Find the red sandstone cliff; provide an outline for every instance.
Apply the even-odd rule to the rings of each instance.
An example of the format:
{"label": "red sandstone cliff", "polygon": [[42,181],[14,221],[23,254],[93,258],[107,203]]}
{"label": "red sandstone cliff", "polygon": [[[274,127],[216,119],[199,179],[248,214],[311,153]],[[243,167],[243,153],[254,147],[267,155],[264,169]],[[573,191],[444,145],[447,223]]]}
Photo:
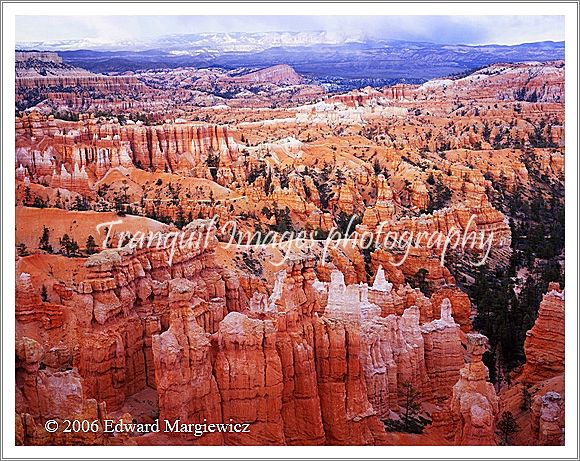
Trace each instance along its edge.
{"label": "red sandstone cliff", "polygon": [[551,284],[540,305],[536,321],[532,329],[528,331],[524,347],[526,362],[521,380],[532,383],[551,378],[564,372],[564,292],[559,289],[559,284]]}
{"label": "red sandstone cliff", "polygon": [[537,319],[532,329],[528,331],[524,346],[526,361],[522,371],[512,384],[503,388],[499,394],[501,411],[512,411],[521,430],[513,436],[513,444],[540,445],[563,445],[565,420],[564,345],[564,292],[557,283],[551,283],[541,302]]}

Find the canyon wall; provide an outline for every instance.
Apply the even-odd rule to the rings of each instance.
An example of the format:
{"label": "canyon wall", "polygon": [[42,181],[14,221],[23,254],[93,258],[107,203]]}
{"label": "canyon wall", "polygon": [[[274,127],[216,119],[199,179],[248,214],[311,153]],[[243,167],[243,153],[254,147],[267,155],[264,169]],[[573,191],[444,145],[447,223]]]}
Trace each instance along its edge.
{"label": "canyon wall", "polygon": [[[226,126],[209,126],[178,121],[157,126],[144,125],[140,122],[121,125],[114,119],[106,123],[96,121],[95,117],[81,114],[79,122],[55,122],[52,116],[46,118],[35,112],[16,119],[16,132],[23,145],[20,153],[17,157],[17,162],[27,167],[32,166],[29,152],[39,152],[41,156],[48,150],[57,155],[60,163],[83,166],[101,167],[130,166],[137,165],[145,169],[163,170],[168,167],[172,171],[184,167],[193,168],[204,163],[210,155],[218,155],[222,162],[231,162],[237,160],[237,146],[229,134]],[[105,168],[98,176],[100,179],[109,168]]]}
{"label": "canyon wall", "polygon": [[[169,265],[167,251],[154,249],[104,250],[85,261],[86,277],[76,286],[54,285],[60,303],[53,305],[33,299],[28,275],[22,274],[18,281],[17,322],[19,369],[18,393],[22,396],[17,412],[22,421],[38,424],[50,417],[65,417],[101,405],[112,418],[127,418],[127,402],[153,390],[155,398],[149,413],[157,411],[161,419],[195,422],[239,422],[251,424],[251,433],[214,433],[199,438],[195,443],[237,445],[255,444],[304,445],[337,444],[359,445],[391,443],[382,421],[403,410],[405,386],[410,384],[419,392],[421,403],[431,402],[446,409],[464,364],[459,325],[453,320],[450,300],[441,301],[441,318],[433,318],[430,299],[398,291],[396,302],[386,300],[395,291],[380,269],[371,288],[365,284],[345,285],[342,273],[334,270],[328,283],[317,281],[312,259],[292,260],[276,279],[270,296],[254,291],[253,296],[241,295],[240,285],[214,263],[215,230],[199,220],[188,228],[208,239],[207,247],[179,250]],[[63,394],[50,380],[78,390]],[[102,434],[93,438],[94,443],[114,443]],[[45,386],[50,386],[51,398],[39,398]],[[55,443],[67,443],[59,434],[49,439]],[[35,438],[24,431],[24,440],[29,443]],[[369,294],[383,306],[371,303]],[[419,299],[421,308],[412,302]]]}
{"label": "canyon wall", "polygon": [[551,283],[542,299],[534,326],[528,331],[524,345],[526,360],[522,370],[517,374],[511,383],[503,388],[499,394],[501,412],[509,411],[513,414],[518,425],[518,432],[512,435],[512,444],[541,445],[563,445],[565,441],[564,437],[565,427],[565,378],[564,374],[565,354],[564,322],[565,314],[565,295],[558,283]]}

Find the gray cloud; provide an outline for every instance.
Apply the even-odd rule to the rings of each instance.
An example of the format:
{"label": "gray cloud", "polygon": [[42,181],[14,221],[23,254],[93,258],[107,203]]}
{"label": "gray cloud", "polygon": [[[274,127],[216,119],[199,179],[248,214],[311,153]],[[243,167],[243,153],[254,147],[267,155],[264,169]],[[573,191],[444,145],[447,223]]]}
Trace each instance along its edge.
{"label": "gray cloud", "polygon": [[107,42],[130,40],[146,40],[165,35],[208,32],[246,32],[326,30],[349,37],[386,38],[452,44],[514,44],[536,41],[552,40],[557,41],[564,40],[564,16],[559,16],[16,16],[16,42],[89,39]]}

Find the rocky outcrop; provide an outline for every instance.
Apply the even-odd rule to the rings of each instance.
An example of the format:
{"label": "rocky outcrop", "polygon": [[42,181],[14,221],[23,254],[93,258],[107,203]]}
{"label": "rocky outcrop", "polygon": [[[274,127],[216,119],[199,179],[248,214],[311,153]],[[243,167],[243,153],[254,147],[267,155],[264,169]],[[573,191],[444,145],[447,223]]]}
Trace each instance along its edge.
{"label": "rocky outcrop", "polygon": [[64,164],[61,165],[61,169],[58,174],[54,169],[51,179],[51,187],[67,189],[73,192],[76,192],[83,195],[91,194],[92,191],[89,182],[89,178],[84,165],[83,165],[79,171],[78,163],[75,163],[73,172],[69,174]]}
{"label": "rocky outcrop", "polygon": [[[188,173],[194,170],[202,170],[202,177],[211,177],[207,162],[209,157],[218,156],[209,163],[229,166],[238,159],[238,146],[225,126],[214,126],[186,123],[180,120],[155,126],[144,126],[141,122],[122,125],[115,119],[105,121],[87,115],[81,116],[79,122],[52,128],[55,119],[46,118],[35,112],[17,118],[16,125],[18,153],[16,160],[24,166],[34,165],[33,173],[40,175],[51,174],[56,165],[64,165],[69,172],[75,170],[77,164],[79,169],[93,175],[97,179],[101,179],[111,168],[136,166],[141,168],[162,171],[180,171]],[[50,165],[45,167],[47,157]]]}
{"label": "rocky outcrop", "polygon": [[459,324],[462,331],[466,333],[472,330],[471,320],[472,310],[471,302],[467,294],[457,287],[445,287],[441,288],[432,294],[430,300],[433,306],[440,306],[444,299],[449,299],[452,309],[452,314],[455,322]]}
{"label": "rocky outcrop", "polygon": [[31,61],[38,61],[50,63],[59,64],[63,62],[62,58],[55,52],[45,51],[15,51],[15,60],[18,64],[20,62]]}
{"label": "rocky outcrop", "polygon": [[423,182],[419,181],[414,181],[411,187],[411,204],[415,207],[420,210],[426,210],[429,204],[429,193],[426,186]]}
{"label": "rocky outcrop", "polygon": [[105,327],[84,332],[82,341],[79,345],[79,354],[74,363],[83,379],[85,394],[97,400],[106,402],[109,410],[116,410],[120,408],[127,397],[145,388],[147,384],[147,376],[144,352],[143,324],[137,315],[133,314],[123,318],[123,322],[110,322]]}
{"label": "rocky outcrop", "polygon": [[68,88],[82,87],[84,91],[102,91],[111,92],[129,89],[143,89],[144,85],[139,80],[133,76],[122,75],[112,76],[93,73],[85,69],[64,63],[62,58],[56,52],[42,51],[16,51],[16,82],[17,94],[26,89],[34,88],[38,91],[52,89],[55,93],[64,92],[62,88]]}
{"label": "rocky outcrop", "polygon": [[537,438],[537,444],[544,446],[555,446],[564,445],[564,401],[560,394],[556,392],[550,391],[543,395],[537,395],[533,400],[531,410],[530,423],[532,432]]}
{"label": "rocky outcrop", "polygon": [[381,419],[389,419],[392,412],[398,412],[404,401],[405,392],[403,386],[408,383],[419,392],[421,399],[426,402],[431,396],[431,389],[426,369],[424,353],[424,339],[420,332],[419,317],[419,310],[415,305],[406,309],[402,316],[392,315],[385,317],[376,317],[363,323],[361,339],[364,347],[362,359],[369,401]]}
{"label": "rocky outcrop", "polygon": [[346,285],[344,281],[344,275],[339,271],[334,270],[331,274],[331,280],[328,286],[328,294],[326,307],[324,312],[327,317],[339,318],[356,322],[377,316],[380,312],[377,306],[369,302],[368,294],[369,292],[368,285],[364,284],[354,285]]}
{"label": "rocky outcrop", "polygon": [[285,64],[280,64],[242,75],[234,77],[224,77],[220,80],[224,83],[238,84],[270,83],[280,85],[293,85],[303,83],[304,79],[300,75],[295,72],[293,68]]}
{"label": "rocky outcrop", "polygon": [[502,411],[509,411],[515,415],[520,431],[512,436],[514,444],[537,445],[564,445],[565,411],[564,342],[564,292],[557,283],[551,283],[540,304],[538,316],[534,325],[527,333],[524,345],[526,362],[511,384],[500,391]]}
{"label": "rocky outcrop", "polygon": [[[493,245],[507,246],[511,240],[511,232],[502,214],[487,203],[483,206],[475,208],[460,205],[435,211],[429,215],[423,215],[418,218],[412,218],[406,217],[398,220],[394,220],[384,223],[376,228],[378,241],[382,242],[389,235],[400,235],[405,231],[416,236],[421,232],[425,232],[428,236],[441,234],[445,237],[457,233],[460,237],[474,235],[479,239],[482,231],[487,232],[486,239],[489,235],[489,231],[493,231]],[[424,238],[418,245],[422,247],[427,246],[428,238]],[[436,252],[442,250],[443,244],[438,248],[432,244]]]}
{"label": "rocky outcrop", "polygon": [[396,290],[391,283],[385,284],[381,279],[384,273],[380,265],[373,285],[369,290],[368,299],[381,308],[381,316],[385,317],[389,315],[394,314],[401,316],[405,310],[410,307],[415,306],[419,309],[421,323],[429,322],[434,319],[432,304],[429,298],[425,297],[420,290],[411,288],[409,285],[400,284]]}
{"label": "rocky outcrop", "polygon": [[424,339],[425,349],[425,363],[435,401],[442,402],[451,397],[453,389],[459,378],[459,370],[464,366],[464,350],[461,344],[459,325],[452,318],[451,303],[445,298],[441,304],[441,318],[422,325],[421,330]]}
{"label": "rocky outcrop", "polygon": [[61,328],[65,325],[67,315],[65,306],[42,301],[38,293],[33,287],[30,274],[23,272],[19,274],[16,283],[16,303],[15,316],[16,320],[27,327],[21,330],[24,336],[41,329],[43,334],[39,335],[38,340],[42,339],[49,338]]}
{"label": "rocky outcrop", "polygon": [[315,280],[314,260],[291,261],[287,270],[279,272],[269,302],[271,309],[276,309],[276,349],[281,361],[283,386],[282,395],[282,414],[286,443],[294,445],[315,445],[324,444],[326,439],[322,418],[316,370],[316,361],[314,345],[314,329],[312,321],[314,314],[322,311],[312,285]]}
{"label": "rocky outcrop", "polygon": [[[128,400],[148,389],[154,389],[160,418],[188,422],[217,422],[250,423],[251,433],[214,433],[194,440],[185,435],[177,436],[192,443],[238,445],[256,444],[303,445],[338,444],[360,445],[390,443],[381,420],[401,411],[408,382],[418,391],[421,403],[441,403],[449,399],[464,361],[458,325],[453,319],[449,299],[442,302],[441,319],[426,321],[433,318],[431,301],[418,291],[402,285],[395,289],[380,267],[371,287],[363,283],[347,285],[341,272],[332,271],[329,283],[316,280],[313,259],[292,260],[276,275],[270,295],[255,290],[248,304],[240,302],[240,290],[251,289],[248,281],[237,281],[233,273],[221,274],[213,265],[214,232],[199,221],[194,229],[207,237],[210,246],[177,251],[169,265],[166,250],[148,249],[105,250],[87,260],[85,278],[76,288],[59,285],[56,291],[63,304],[61,310],[75,314],[63,317],[74,336],[66,339],[66,349],[46,354],[32,342],[20,345],[23,367],[38,370],[40,361],[69,368],[64,374],[50,376],[46,384],[57,400],[43,399],[53,413],[84,412],[84,400],[56,391],[56,382],[83,389],[76,394],[95,402],[105,402],[109,411],[122,412]],[[32,414],[36,424],[43,421],[46,412],[35,402],[45,382],[22,372],[22,413]],[[37,303],[26,288],[30,280],[22,275],[17,300],[22,307]],[[21,331],[30,318],[20,317]],[[113,443],[107,438],[94,443]]]}
{"label": "rocky outcrop", "polygon": [[81,87],[95,91],[101,91],[110,92],[130,90],[144,88],[143,84],[137,79],[131,76],[112,76],[95,74],[83,69],[64,64],[54,66],[54,73],[43,75],[33,68],[28,68],[20,72],[16,79],[17,90],[36,88],[48,90],[56,90],[63,87]]}
{"label": "rocky outcrop", "polygon": [[551,283],[548,289],[548,293],[544,295],[538,311],[538,316],[532,329],[528,331],[524,346],[524,350],[526,357],[522,380],[528,383],[533,383],[551,378],[564,372],[564,355],[565,350],[564,331],[564,293],[556,283]]}
{"label": "rocky outcrop", "polygon": [[[61,369],[50,357],[52,351],[45,351],[42,345],[32,338],[22,337],[16,343],[16,445],[71,445],[76,444],[89,445],[106,443],[102,429],[102,421],[106,415],[106,407],[95,400],[85,398],[82,379],[75,369]],[[98,431],[82,432],[64,432],[63,419],[83,419],[98,422]],[[49,433],[37,423],[38,419],[44,421],[50,419],[58,420],[60,429],[54,433]]]}
{"label": "rocky outcrop", "polygon": [[482,356],[488,347],[488,341],[486,337],[477,333],[469,333],[467,336],[470,361],[460,372],[460,379],[453,387],[453,392],[450,403],[452,418],[455,429],[455,445],[495,445],[495,419],[499,410],[498,400],[494,387],[488,380],[489,376],[488,370],[482,361]]}
{"label": "rocky outcrop", "polygon": [[229,421],[251,423],[251,434],[225,434],[225,443],[234,445],[251,444],[283,445],[285,441],[283,423],[281,413],[283,384],[282,379],[282,365],[276,350],[276,330],[272,321],[251,319],[240,313],[232,312],[220,323],[218,334],[218,345],[219,351],[216,358],[216,380],[222,396],[223,419]]}
{"label": "rocky outcrop", "polygon": [[465,77],[455,80],[433,80],[419,87],[415,93],[417,98],[431,98],[436,94],[446,93],[450,97],[458,97],[462,99],[468,99],[472,98],[527,101],[564,102],[564,70],[562,62],[554,62],[545,65],[531,62],[512,65],[496,64],[475,72]]}
{"label": "rocky outcrop", "polygon": [[330,283],[315,282],[314,286],[326,305],[324,318],[346,321],[347,325],[360,326],[361,362],[364,371],[368,400],[379,417],[389,419],[393,412],[398,412],[404,396],[404,385],[411,384],[423,401],[443,403],[451,397],[453,388],[460,376],[459,372],[465,362],[459,326],[453,319],[450,300],[444,299],[441,303],[441,318],[434,320],[430,300],[416,290],[401,286],[397,292],[386,279],[380,266],[372,286],[368,288],[366,284],[345,285],[342,273],[333,270]]}
{"label": "rocky outcrop", "polygon": [[[335,187],[335,191],[332,199],[329,200],[329,207],[337,211],[341,211],[347,214],[348,216],[352,216],[355,211],[361,208],[363,201],[362,197],[353,178],[348,176],[342,185]],[[354,226],[351,229],[352,232],[354,230]]]}
{"label": "rocky outcrop", "polygon": [[[173,300],[176,304],[170,314],[170,325],[168,330],[152,336],[152,348],[155,377],[155,385],[159,398],[160,418],[170,421],[179,420],[188,423],[220,423],[224,420],[222,416],[221,400],[215,377],[212,373],[211,352],[210,342],[202,327],[198,325],[192,309],[187,304],[187,297],[180,300]],[[223,436],[219,433],[209,433],[198,441],[203,444],[223,444]]]}
{"label": "rocky outcrop", "polygon": [[[74,343],[67,346],[77,349],[73,362],[83,380],[86,395],[99,401],[106,401],[110,410],[117,410],[125,399],[148,386],[156,386],[153,379],[155,367],[152,349],[151,335],[158,334],[168,328],[172,307],[178,302],[186,305],[198,325],[210,333],[217,331],[217,326],[227,312],[224,282],[212,261],[215,242],[210,230],[205,229],[202,233],[201,243],[207,238],[208,246],[204,248],[185,248],[177,253],[173,262],[169,258],[169,250],[139,249],[106,250],[88,259],[86,265],[88,272],[87,278],[74,288],[60,286],[58,291],[63,304],[60,311],[71,312],[71,316],[66,316],[68,328],[78,332],[79,338],[68,338]],[[24,326],[34,320],[30,315],[24,316],[26,309],[22,306],[21,322]],[[23,299],[19,305],[26,306],[32,301]]]}
{"label": "rocky outcrop", "polygon": [[314,324],[316,366],[323,423],[328,444],[349,445],[368,445],[381,444],[385,438],[384,429],[368,399],[363,368],[359,359],[361,351],[361,339],[360,328],[338,319],[321,317]]}
{"label": "rocky outcrop", "polygon": [[362,224],[367,227],[373,229],[379,226],[383,222],[390,221],[395,216],[395,198],[393,192],[383,174],[379,174],[377,177],[377,196],[375,204],[366,208],[363,217]]}

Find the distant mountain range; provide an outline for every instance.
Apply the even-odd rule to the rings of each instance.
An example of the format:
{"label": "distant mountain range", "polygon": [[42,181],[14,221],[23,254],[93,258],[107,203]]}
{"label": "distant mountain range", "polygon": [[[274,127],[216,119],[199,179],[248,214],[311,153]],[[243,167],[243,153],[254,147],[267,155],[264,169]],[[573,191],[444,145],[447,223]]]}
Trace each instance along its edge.
{"label": "distant mountain range", "polygon": [[333,45],[367,41],[363,34],[351,31],[343,33],[326,31],[307,31],[303,32],[271,32],[249,33],[242,32],[220,33],[180,34],[162,36],[148,40],[107,41],[90,39],[25,42],[18,43],[17,47],[21,49],[34,49],[52,51],[65,51],[87,49],[95,51],[143,51],[156,49],[174,52],[174,54],[208,52],[239,52],[262,51],[272,47],[287,46],[305,46],[322,44]]}
{"label": "distant mountain range", "polygon": [[197,67],[219,67],[229,69],[242,67],[261,68],[279,64],[289,64],[301,74],[317,82],[344,86],[346,80],[356,86],[364,84],[381,85],[402,82],[421,83],[429,79],[463,72],[498,62],[549,61],[564,59],[564,42],[540,42],[515,45],[450,45],[411,41],[369,39],[362,36],[349,36],[325,32],[266,32],[262,33],[227,33],[172,35],[149,41],[132,41],[116,43],[77,41],[18,43],[18,49],[55,50],[67,63],[96,72],[117,73],[158,68]]}

